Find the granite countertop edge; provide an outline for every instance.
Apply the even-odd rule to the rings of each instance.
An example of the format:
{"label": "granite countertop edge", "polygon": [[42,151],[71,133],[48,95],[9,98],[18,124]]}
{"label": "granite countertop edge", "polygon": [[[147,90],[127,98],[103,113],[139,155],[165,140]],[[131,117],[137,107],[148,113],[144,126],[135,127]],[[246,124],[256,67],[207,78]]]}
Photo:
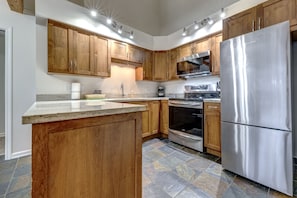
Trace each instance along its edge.
{"label": "granite countertop edge", "polygon": [[71,100],[66,101],[54,101],[40,102],[36,102],[23,114],[22,119],[22,124],[34,124],[61,121],[76,119],[86,118],[111,115],[128,113],[145,111],[147,106],[143,105],[129,104],[116,102],[112,102],[103,100],[77,100],[75,101]]}

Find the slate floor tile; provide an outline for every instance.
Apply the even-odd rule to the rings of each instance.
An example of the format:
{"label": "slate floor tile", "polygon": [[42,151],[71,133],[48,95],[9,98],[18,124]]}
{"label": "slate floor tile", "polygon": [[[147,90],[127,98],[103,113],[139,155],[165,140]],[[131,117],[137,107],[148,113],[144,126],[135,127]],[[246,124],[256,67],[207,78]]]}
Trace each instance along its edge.
{"label": "slate floor tile", "polygon": [[152,184],[148,186],[143,189],[143,194],[142,198],[172,198],[169,195],[162,190],[156,185],[154,184]]}
{"label": "slate floor tile", "polygon": [[22,176],[13,178],[11,183],[9,187],[8,193],[14,192],[29,188],[30,186],[31,188],[31,175],[24,175]]}
{"label": "slate floor tile", "polygon": [[271,198],[290,198],[290,196],[284,194],[271,189],[270,189],[268,193],[268,197]]}
{"label": "slate floor tile", "polygon": [[14,192],[8,193],[6,197],[7,198],[31,198],[31,188],[27,188]]}

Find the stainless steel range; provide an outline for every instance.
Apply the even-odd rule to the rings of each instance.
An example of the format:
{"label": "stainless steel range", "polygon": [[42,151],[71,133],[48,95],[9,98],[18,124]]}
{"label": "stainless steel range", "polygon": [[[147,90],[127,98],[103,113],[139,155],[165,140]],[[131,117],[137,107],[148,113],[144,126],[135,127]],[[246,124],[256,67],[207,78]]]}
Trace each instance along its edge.
{"label": "stainless steel range", "polygon": [[208,85],[201,85],[199,86],[185,86],[186,90],[183,98],[173,98],[169,100],[169,134],[168,136],[169,140],[201,152],[205,151],[204,150],[203,141],[203,98],[219,98],[219,92],[215,91],[209,91]]}

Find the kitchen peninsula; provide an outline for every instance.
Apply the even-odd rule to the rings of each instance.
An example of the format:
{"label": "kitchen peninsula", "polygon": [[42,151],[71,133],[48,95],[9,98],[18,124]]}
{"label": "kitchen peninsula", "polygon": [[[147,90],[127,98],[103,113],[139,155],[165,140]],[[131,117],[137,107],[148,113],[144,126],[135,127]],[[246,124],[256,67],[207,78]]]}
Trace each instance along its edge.
{"label": "kitchen peninsula", "polygon": [[147,109],[145,106],[96,100],[81,100],[73,101],[35,102],[23,116],[23,124],[32,124],[32,198],[41,197],[45,198],[58,197],[69,197],[73,198],[84,197],[118,197],[141,198],[142,153],[141,146],[142,142],[141,129],[141,112]]}

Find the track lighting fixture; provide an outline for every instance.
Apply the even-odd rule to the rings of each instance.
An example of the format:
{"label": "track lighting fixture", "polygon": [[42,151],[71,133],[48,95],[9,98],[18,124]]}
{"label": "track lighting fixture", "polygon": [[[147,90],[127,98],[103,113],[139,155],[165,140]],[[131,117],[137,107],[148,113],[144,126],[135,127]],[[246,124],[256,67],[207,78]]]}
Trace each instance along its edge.
{"label": "track lighting fixture", "polygon": [[211,25],[214,23],[213,19],[209,18],[206,20],[208,20],[208,24]]}
{"label": "track lighting fixture", "polygon": [[182,36],[186,36],[187,34],[187,32],[185,31],[187,31],[185,27],[183,30]]}
{"label": "track lighting fixture", "polygon": [[134,39],[134,34],[132,30],[130,33],[130,34],[129,38],[132,39]]}
{"label": "track lighting fixture", "polygon": [[222,9],[221,7],[221,10],[220,17],[223,18],[227,15],[226,14],[223,7]]}
{"label": "track lighting fixture", "polygon": [[195,21],[194,24],[194,28],[195,30],[199,29],[199,25],[197,21]]}
{"label": "track lighting fixture", "polygon": [[122,30],[123,27],[121,25],[118,29],[118,33],[121,34],[122,34],[123,31]]}

